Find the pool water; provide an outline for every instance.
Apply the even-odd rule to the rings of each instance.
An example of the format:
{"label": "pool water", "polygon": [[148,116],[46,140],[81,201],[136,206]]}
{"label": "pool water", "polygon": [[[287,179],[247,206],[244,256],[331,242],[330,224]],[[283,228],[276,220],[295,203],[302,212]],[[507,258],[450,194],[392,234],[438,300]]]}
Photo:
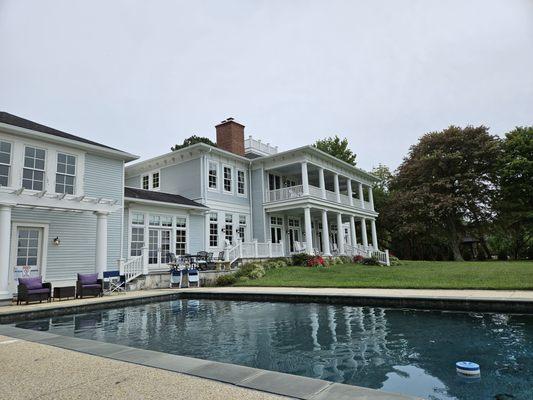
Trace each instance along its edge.
{"label": "pool water", "polygon": [[[23,322],[16,327],[49,331],[53,333],[121,344],[134,347],[277,371],[434,399],[486,400],[533,399],[533,316],[390,309],[319,304],[281,303],[182,299]],[[481,366],[481,377],[477,379],[460,377],[455,370],[455,363],[462,360],[474,361]]]}

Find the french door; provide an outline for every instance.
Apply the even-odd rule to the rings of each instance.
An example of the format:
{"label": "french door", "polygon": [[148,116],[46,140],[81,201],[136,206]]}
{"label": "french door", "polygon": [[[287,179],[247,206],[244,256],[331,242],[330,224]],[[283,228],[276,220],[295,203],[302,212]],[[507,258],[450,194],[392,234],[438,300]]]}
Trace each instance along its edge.
{"label": "french door", "polygon": [[42,270],[43,234],[43,228],[27,226],[17,226],[15,232],[16,238],[14,259],[13,266],[13,277],[12,284],[15,288],[18,283],[18,278],[25,277],[37,276],[41,275]]}
{"label": "french door", "polygon": [[300,220],[297,218],[289,218],[288,223],[289,229],[289,249],[291,253],[299,250],[296,247],[296,242],[300,242],[301,240]]}
{"label": "french door", "polygon": [[171,250],[171,230],[165,229],[155,229],[149,228],[148,259],[148,263],[153,267],[159,267],[169,262],[169,254]]}

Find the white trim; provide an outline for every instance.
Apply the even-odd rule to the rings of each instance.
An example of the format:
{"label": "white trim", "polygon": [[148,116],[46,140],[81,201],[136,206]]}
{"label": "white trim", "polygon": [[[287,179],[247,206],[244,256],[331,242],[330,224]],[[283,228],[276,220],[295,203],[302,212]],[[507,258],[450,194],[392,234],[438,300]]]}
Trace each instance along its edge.
{"label": "white trim", "polygon": [[37,228],[42,229],[42,238],[40,260],[41,264],[40,273],[44,282],[46,279],[47,263],[48,247],[49,225],[48,223],[42,223],[30,221],[12,220],[11,231],[11,252],[9,269],[8,280],[10,289],[14,293],[16,293],[16,286],[14,282],[14,269],[16,262],[17,251],[18,243],[17,245],[18,240],[17,231],[19,227]]}
{"label": "white trim", "polygon": [[140,199],[128,197],[124,197],[124,201],[128,203],[128,207],[134,204],[151,205],[159,207],[176,208],[196,210],[208,211],[208,208],[204,207],[188,205],[183,204],[171,203],[164,202],[152,200]]}
{"label": "white trim", "polygon": [[[158,191],[160,191],[161,187],[162,180],[161,179],[161,170],[159,169],[155,169],[148,172],[144,173],[139,176],[140,182],[140,184],[139,188],[143,190]],[[157,188],[154,188],[153,184],[154,180],[154,174],[158,174],[159,184]],[[148,177],[148,188],[145,189],[143,185],[143,181],[145,177]]]}
{"label": "white trim", "polygon": [[209,208],[210,209],[218,209],[228,211],[238,212],[245,213],[250,213],[250,208],[249,204],[247,205],[237,204],[228,202],[211,200],[207,200],[205,206]]}

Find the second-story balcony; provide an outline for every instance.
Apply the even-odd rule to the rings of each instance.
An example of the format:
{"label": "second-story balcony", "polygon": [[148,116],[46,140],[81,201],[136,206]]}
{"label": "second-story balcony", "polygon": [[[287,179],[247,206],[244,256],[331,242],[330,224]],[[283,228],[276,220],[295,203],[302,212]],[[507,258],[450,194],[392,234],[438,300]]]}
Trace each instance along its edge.
{"label": "second-story balcony", "polygon": [[371,210],[373,211],[373,205],[368,201],[362,201],[356,197],[352,197],[351,202],[349,196],[341,193],[338,194],[333,191],[325,189],[312,185],[308,186],[309,193],[305,193],[303,185],[300,184],[267,191],[266,202],[269,203],[284,201],[309,197],[318,199],[353,207],[360,209]]}

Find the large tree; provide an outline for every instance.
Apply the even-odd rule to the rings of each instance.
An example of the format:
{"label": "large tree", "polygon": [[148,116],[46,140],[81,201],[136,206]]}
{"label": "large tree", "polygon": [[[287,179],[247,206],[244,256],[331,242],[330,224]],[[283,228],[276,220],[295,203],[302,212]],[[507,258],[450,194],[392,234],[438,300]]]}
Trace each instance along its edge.
{"label": "large tree", "polygon": [[175,144],[175,145],[171,147],[171,151],[179,150],[180,149],[199,143],[205,143],[212,146],[216,147],[216,144],[206,137],[196,136],[198,135],[193,135],[190,137],[185,139],[181,145],[179,144]]}
{"label": "large tree", "polygon": [[[497,188],[496,172],[500,149],[500,140],[495,136],[490,135],[487,128],[483,126],[476,127],[470,126],[463,128],[451,126],[444,131],[427,133],[412,147],[392,180],[390,187],[391,193],[390,206],[385,214],[393,215],[398,224],[398,234],[409,240],[423,237],[424,244],[429,240],[439,246],[445,243],[456,260],[462,260],[460,244],[464,234],[474,232],[479,233],[483,231],[494,217],[493,203]],[[412,247],[417,245],[411,242]]]}
{"label": "large tree", "polygon": [[498,163],[500,194],[497,208],[500,231],[496,233],[496,237],[506,238],[503,240],[496,240],[496,245],[501,249],[500,253],[506,253],[505,246],[501,245],[507,243],[507,248],[512,254],[515,259],[532,252],[533,243],[533,127],[518,127],[507,134],[502,146],[502,153]]}
{"label": "large tree", "polygon": [[333,137],[329,137],[322,140],[319,140],[313,145],[317,148],[331,155],[352,165],[356,166],[356,156],[348,146],[349,146],[347,138],[341,139],[336,135]]}

